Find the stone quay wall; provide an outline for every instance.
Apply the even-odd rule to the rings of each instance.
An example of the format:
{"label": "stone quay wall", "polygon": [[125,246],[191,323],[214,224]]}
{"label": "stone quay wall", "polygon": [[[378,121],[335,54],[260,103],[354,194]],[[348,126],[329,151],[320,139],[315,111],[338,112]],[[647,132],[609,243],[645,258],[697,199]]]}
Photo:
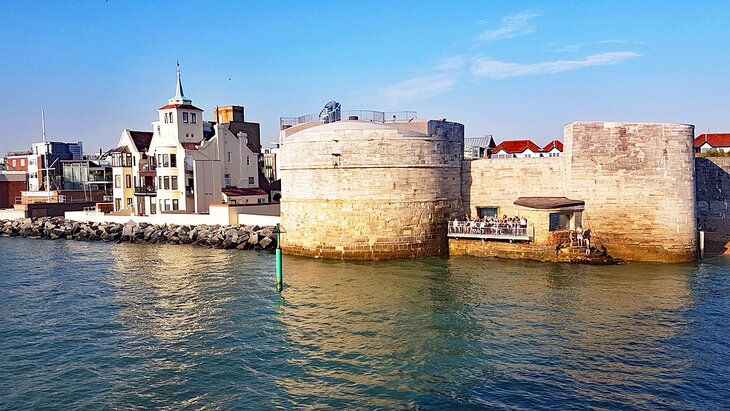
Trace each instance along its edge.
{"label": "stone quay wall", "polygon": [[281,223],[287,232],[282,238],[282,248],[285,253],[327,258],[373,260],[447,254],[447,222],[461,213],[461,163],[463,155],[463,125],[449,122],[418,120],[407,124],[380,124],[358,121],[344,121],[307,128],[281,138],[281,168],[282,182]]}
{"label": "stone quay wall", "polygon": [[564,141],[566,155],[566,196],[586,201],[582,226],[592,230],[594,237],[605,245],[612,256],[634,261],[683,262],[696,260],[697,240],[693,140],[695,126],[678,124],[609,123],[605,122],[574,122],[565,126]]}
{"label": "stone quay wall", "polygon": [[125,224],[96,222],[78,222],[56,217],[43,217],[41,218],[27,218],[12,220],[0,220],[0,236],[18,236],[56,240],[60,239],[86,241],[125,242],[151,244],[191,244],[207,247],[227,249],[245,249],[269,250],[276,247],[276,238],[272,227],[267,227],[235,225],[231,226],[207,225],[192,226],[167,224],[159,225],[131,222]]}
{"label": "stone quay wall", "polygon": [[720,157],[696,158],[695,163],[697,206],[697,217],[699,221],[699,228],[705,232],[705,254],[730,254],[730,158]]}
{"label": "stone quay wall", "polygon": [[464,213],[475,215],[477,207],[498,207],[500,214],[514,215],[518,210],[513,203],[520,196],[561,196],[585,201],[585,210],[582,214],[582,224],[585,229],[591,229],[595,240],[599,240],[609,251],[612,256],[631,261],[682,262],[695,260],[697,253],[697,242],[693,143],[694,127],[690,125],[594,122],[575,122],[564,126],[564,156],[557,158],[504,159],[489,159],[464,161],[463,193]]}

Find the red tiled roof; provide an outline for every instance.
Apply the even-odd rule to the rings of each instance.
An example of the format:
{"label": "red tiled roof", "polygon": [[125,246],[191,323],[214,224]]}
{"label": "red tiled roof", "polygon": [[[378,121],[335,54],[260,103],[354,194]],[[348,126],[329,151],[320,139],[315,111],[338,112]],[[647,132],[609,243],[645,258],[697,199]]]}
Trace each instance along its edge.
{"label": "red tiled roof", "polygon": [[495,154],[500,151],[504,151],[511,154],[516,153],[521,153],[529,148],[532,152],[537,153],[541,151],[540,147],[538,146],[530,140],[511,140],[507,141],[503,141],[491,151]]}
{"label": "red tiled roof", "polygon": [[547,152],[551,151],[553,148],[557,148],[561,153],[563,150],[563,143],[556,139],[550,142],[544,147],[543,147],[542,151]]}
{"label": "red tiled roof", "polygon": [[198,148],[196,143],[181,143],[182,147],[186,150],[197,150]]}
{"label": "red tiled roof", "polygon": [[256,188],[241,188],[228,186],[224,188],[223,187],[222,192],[228,196],[241,196],[262,195],[269,195],[265,191],[260,188],[254,187]]}
{"label": "red tiled roof", "polygon": [[709,133],[707,134],[702,134],[696,137],[694,141],[694,147],[699,148],[705,143],[709,144],[713,147],[730,147],[730,133]]}
{"label": "red tiled roof", "polygon": [[133,131],[129,131],[131,138],[139,151],[143,152],[148,150],[153,136],[152,132]]}
{"label": "red tiled roof", "polygon": [[196,110],[203,111],[203,110],[192,105],[188,104],[168,104],[164,106],[163,106],[158,109],[159,110],[174,108],[181,109]]}

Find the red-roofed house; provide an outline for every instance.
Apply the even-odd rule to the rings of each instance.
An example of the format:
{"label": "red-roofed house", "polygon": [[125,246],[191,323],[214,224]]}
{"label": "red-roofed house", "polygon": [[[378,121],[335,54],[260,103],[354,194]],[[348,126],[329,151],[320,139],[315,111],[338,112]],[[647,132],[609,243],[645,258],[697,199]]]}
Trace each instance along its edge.
{"label": "red-roofed house", "polygon": [[268,203],[269,196],[267,192],[262,189],[257,187],[249,188],[241,188],[229,186],[222,188],[222,202],[234,205],[249,204],[261,204]]}
{"label": "red-roofed house", "polygon": [[543,147],[542,152],[543,157],[561,157],[563,150],[563,143],[557,139],[550,142],[545,146]]}
{"label": "red-roofed house", "polygon": [[695,153],[704,153],[712,149],[721,150],[726,152],[730,152],[730,133],[709,133],[705,134],[701,134],[695,138],[694,143]]}
{"label": "red-roofed house", "polygon": [[509,140],[507,141],[503,141],[492,150],[492,158],[523,158],[540,157],[541,148],[530,140]]}

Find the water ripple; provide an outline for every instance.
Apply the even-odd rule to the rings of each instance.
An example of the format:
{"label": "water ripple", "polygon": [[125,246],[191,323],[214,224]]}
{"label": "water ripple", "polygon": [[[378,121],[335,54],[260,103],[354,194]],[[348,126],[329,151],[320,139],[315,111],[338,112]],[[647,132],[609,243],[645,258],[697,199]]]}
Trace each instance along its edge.
{"label": "water ripple", "polygon": [[[269,254],[184,247],[0,238],[0,254],[4,268],[0,281],[0,409],[61,408],[165,409],[296,408],[353,409],[655,409],[722,409],[730,405],[730,335],[726,332],[730,311],[730,259],[720,258],[695,265],[630,265],[607,267],[592,267],[464,258],[348,263],[286,257],[283,299],[273,291],[273,256]],[[29,250],[44,258],[27,258]]]}

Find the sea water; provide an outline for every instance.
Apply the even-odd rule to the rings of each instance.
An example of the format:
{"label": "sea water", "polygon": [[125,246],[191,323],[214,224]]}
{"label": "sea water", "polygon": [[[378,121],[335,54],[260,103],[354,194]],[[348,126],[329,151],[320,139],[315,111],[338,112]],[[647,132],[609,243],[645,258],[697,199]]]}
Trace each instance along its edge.
{"label": "sea water", "polygon": [[631,264],[597,267],[461,257],[373,262],[341,262],[284,256],[284,293],[275,293],[275,258],[270,252],[215,250],[190,246],[118,244],[0,237],[0,409],[52,408],[57,409],[278,409],[574,409],[720,409],[730,407],[730,258],[718,257],[696,264],[674,265]]}

